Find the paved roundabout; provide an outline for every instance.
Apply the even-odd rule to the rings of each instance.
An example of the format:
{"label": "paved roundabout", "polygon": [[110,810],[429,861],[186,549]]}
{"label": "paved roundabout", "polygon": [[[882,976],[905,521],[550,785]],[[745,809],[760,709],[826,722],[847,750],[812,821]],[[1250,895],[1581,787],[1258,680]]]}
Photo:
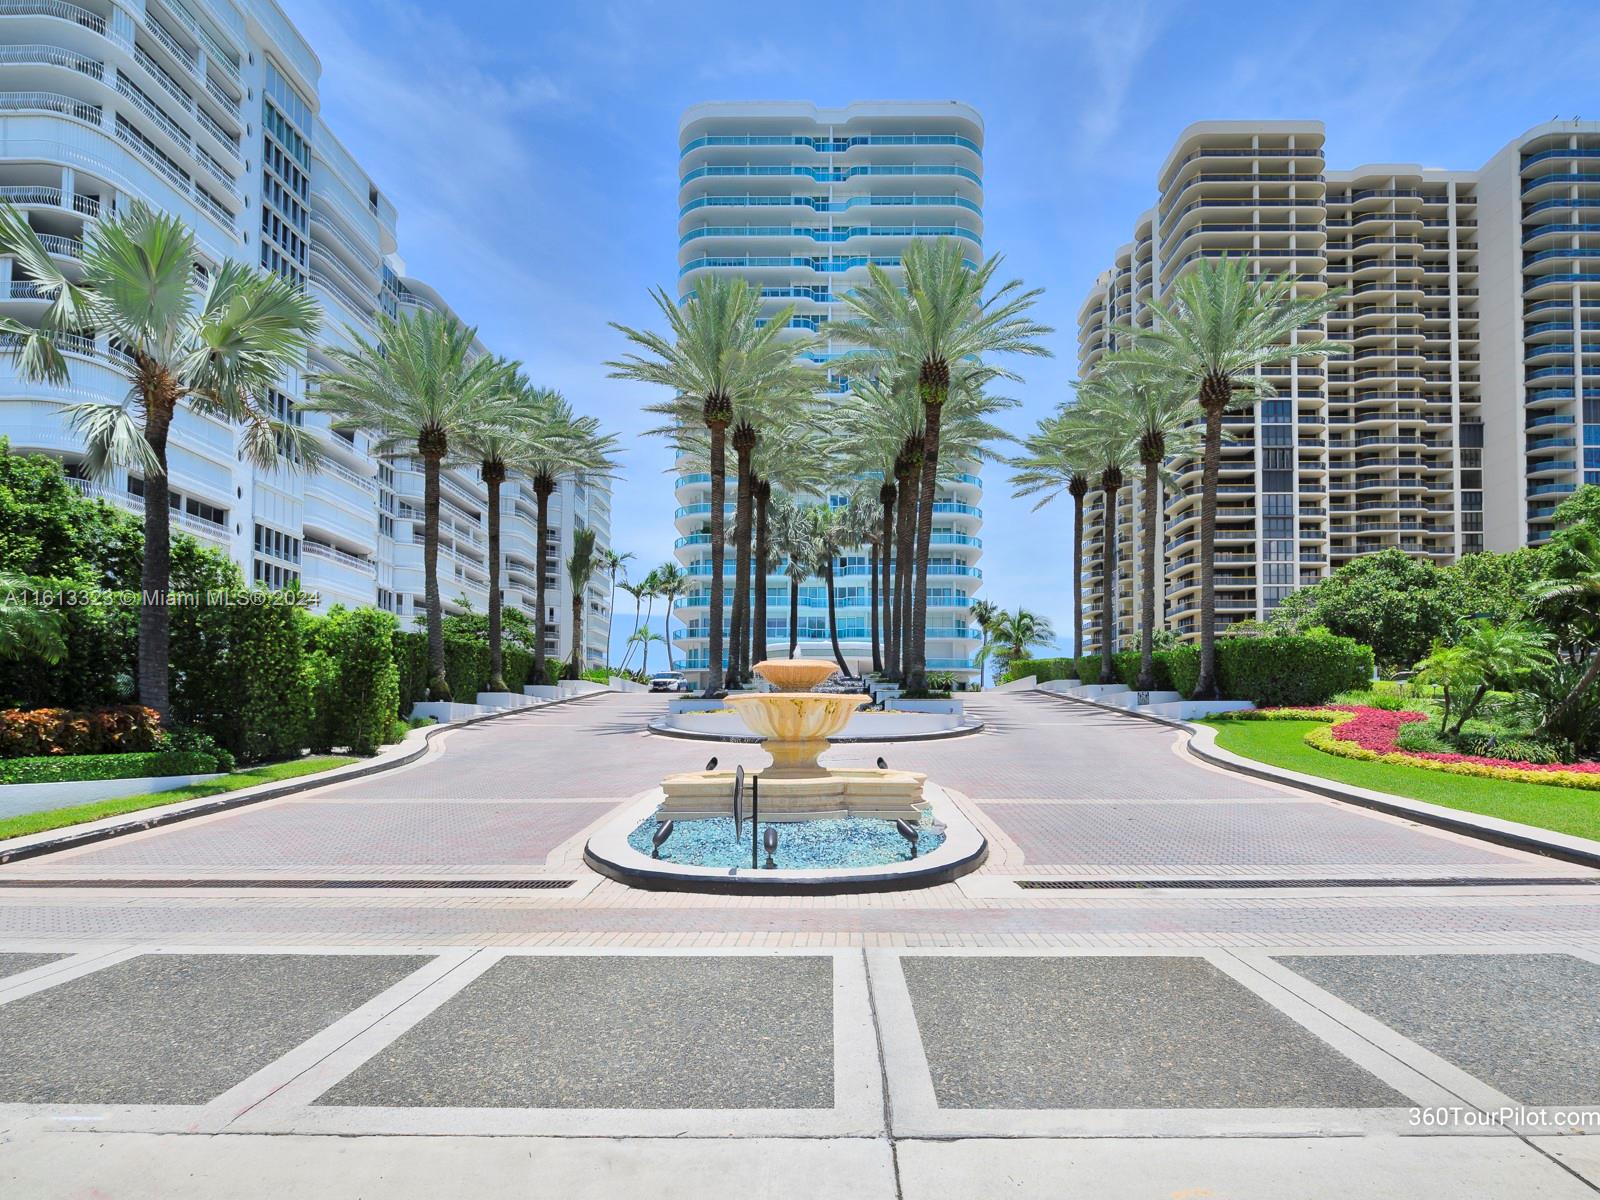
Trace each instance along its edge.
{"label": "paved roundabout", "polygon": [[[826,762],[864,766],[880,755],[939,781],[990,841],[979,872],[920,892],[819,898],[642,893],[594,874],[581,863],[586,837],[668,772],[704,761],[694,744],[642,732],[661,700],[612,694],[451,731],[417,765],[0,868],[0,1194],[76,1197],[120,1180],[118,1195],[516,1195],[877,1196],[1261,1196],[1395,1196],[1594,1196],[1600,1179],[1600,1111],[1600,889],[1595,872],[1222,771],[1184,756],[1173,730],[1028,692],[979,698],[983,733],[949,742],[836,747]],[[758,747],[720,744],[724,765],[764,763]]]}

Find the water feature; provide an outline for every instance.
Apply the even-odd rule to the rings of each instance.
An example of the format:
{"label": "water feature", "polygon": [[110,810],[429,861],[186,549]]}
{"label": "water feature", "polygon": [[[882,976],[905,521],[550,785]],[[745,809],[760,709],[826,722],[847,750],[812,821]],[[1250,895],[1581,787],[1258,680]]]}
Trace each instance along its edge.
{"label": "water feature", "polygon": [[[918,821],[926,814],[923,774],[884,768],[830,768],[820,765],[819,756],[830,747],[827,738],[843,729],[854,712],[872,701],[867,694],[811,691],[834,672],[834,666],[824,659],[784,659],[759,662],[754,668],[776,691],[735,693],[725,701],[751,731],[759,735],[773,763],[759,772],[762,813],[773,822],[853,816]],[[731,815],[734,775],[729,771],[703,771],[672,774],[662,781],[663,799],[658,812],[663,820]]]}

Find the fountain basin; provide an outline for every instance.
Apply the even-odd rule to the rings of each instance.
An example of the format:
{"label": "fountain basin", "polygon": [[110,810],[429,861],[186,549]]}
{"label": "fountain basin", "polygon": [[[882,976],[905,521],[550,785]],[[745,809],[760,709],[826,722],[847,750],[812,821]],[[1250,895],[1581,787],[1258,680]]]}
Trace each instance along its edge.
{"label": "fountain basin", "polygon": [[[748,856],[750,825],[744,825],[742,866],[705,866],[675,861],[670,857],[678,832],[664,844],[668,858],[657,860],[630,844],[630,837],[656,814],[663,799],[660,788],[642,794],[589,838],[583,857],[589,868],[631,886],[649,890],[776,895],[827,895],[905,890],[947,883],[982,866],[987,854],[987,842],[953,796],[935,784],[926,784],[924,798],[929,821],[943,827],[944,839],[937,847],[913,859],[905,858],[875,866],[750,868]],[[784,858],[783,846],[790,833],[780,833],[779,860]],[[761,826],[768,823],[763,795]]]}

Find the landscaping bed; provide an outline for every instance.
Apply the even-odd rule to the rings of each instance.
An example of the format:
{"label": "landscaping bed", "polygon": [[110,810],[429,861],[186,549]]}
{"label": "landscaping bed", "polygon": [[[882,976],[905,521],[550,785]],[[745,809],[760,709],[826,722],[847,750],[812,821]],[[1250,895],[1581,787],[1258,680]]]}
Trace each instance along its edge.
{"label": "landscaping bed", "polygon": [[1600,762],[1546,763],[1471,754],[1407,749],[1398,742],[1405,727],[1429,720],[1429,713],[1349,705],[1332,704],[1310,707],[1259,709],[1218,715],[1214,722],[1241,721],[1306,721],[1315,723],[1302,737],[1307,744],[1324,753],[1350,759],[1381,762],[1505,782],[1534,783],[1600,791]]}

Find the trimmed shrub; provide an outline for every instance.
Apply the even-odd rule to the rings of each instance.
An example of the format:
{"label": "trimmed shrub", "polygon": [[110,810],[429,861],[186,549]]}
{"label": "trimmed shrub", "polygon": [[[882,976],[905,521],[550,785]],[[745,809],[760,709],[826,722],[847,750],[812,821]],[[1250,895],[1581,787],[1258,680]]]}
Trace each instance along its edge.
{"label": "trimmed shrub", "polygon": [[1183,644],[1172,648],[1156,651],[1156,659],[1161,662],[1171,685],[1171,690],[1177,691],[1185,698],[1191,697],[1198,681],[1200,664],[1200,651],[1196,645]]}
{"label": "trimmed shrub", "polygon": [[215,601],[173,609],[172,710],[177,721],[200,728],[244,762],[297,756],[307,744],[312,720],[312,680],[306,665],[305,636],[310,619],[291,595],[253,590],[228,593]]}
{"label": "trimmed shrub", "polygon": [[1007,663],[1006,668],[1000,679],[1002,683],[1032,675],[1041,683],[1050,680],[1075,678],[1076,659],[1059,657],[1042,659],[1024,658],[1014,659]]}
{"label": "trimmed shrub", "polygon": [[155,751],[161,743],[159,719],[156,711],[136,704],[90,710],[72,710],[57,708],[26,710],[0,710],[0,759],[49,755],[72,756]]}
{"label": "trimmed shrub", "polygon": [[1217,645],[1218,677],[1224,696],[1249,700],[1261,707],[1319,705],[1340,692],[1363,688],[1371,681],[1374,663],[1372,651],[1349,638],[1337,637],[1322,630],[1303,634],[1219,638]]}
{"label": "trimmed shrub", "polygon": [[0,784],[27,784],[209,774],[223,769],[212,756],[193,751],[166,750],[153,752],[12,758],[0,761]]}
{"label": "trimmed shrub", "polygon": [[396,620],[392,615],[372,607],[350,610],[336,609],[314,623],[311,640],[316,650],[307,658],[315,699],[315,714],[311,742],[313,750],[342,746],[357,754],[373,754],[382,743],[399,711],[399,671],[395,662]]}
{"label": "trimmed shrub", "polygon": [[1097,652],[1093,654],[1083,654],[1078,656],[1075,661],[1075,673],[1080,683],[1087,685],[1100,682],[1101,665],[1101,655]]}
{"label": "trimmed shrub", "polygon": [[[1120,651],[1114,655],[1114,663],[1120,681],[1130,689],[1137,689],[1141,663],[1141,653],[1137,650]],[[1155,681],[1153,691],[1175,691],[1169,663],[1165,659],[1162,652],[1155,652],[1152,657]]]}

